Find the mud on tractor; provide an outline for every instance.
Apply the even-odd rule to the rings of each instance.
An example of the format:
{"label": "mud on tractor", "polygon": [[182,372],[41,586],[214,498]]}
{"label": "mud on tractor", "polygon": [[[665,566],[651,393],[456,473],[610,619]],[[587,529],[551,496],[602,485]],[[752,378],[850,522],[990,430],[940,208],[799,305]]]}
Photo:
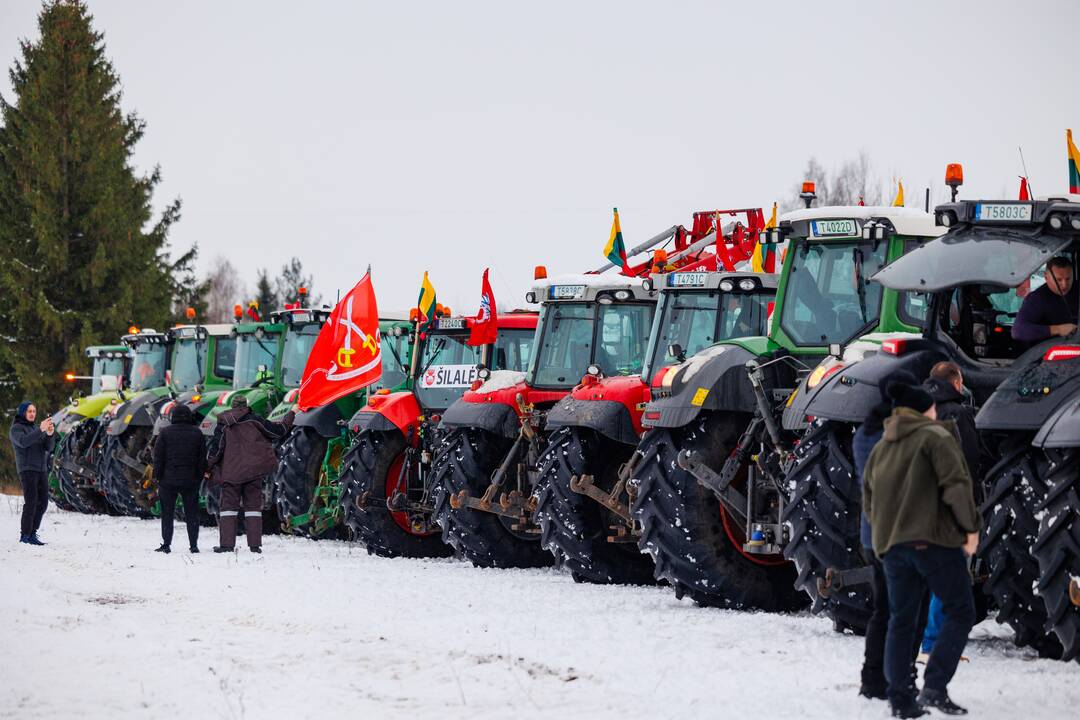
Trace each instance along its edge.
{"label": "mud on tractor", "polygon": [[[821,452],[846,459],[817,469],[820,482],[835,484],[836,469],[848,464],[845,442],[854,427],[880,399],[877,383],[900,368],[922,379],[936,362],[949,360],[958,364],[975,408],[984,472],[971,467],[984,524],[974,576],[997,607],[997,620],[1012,627],[1017,645],[1030,646],[1046,657],[1080,658],[1080,611],[1075,594],[1070,598],[1070,582],[1080,574],[1080,486],[1077,459],[1080,446],[1080,347],[1076,333],[1029,344],[1013,340],[1011,330],[1024,297],[1044,281],[1041,270],[1051,258],[1064,256],[1074,268],[1080,252],[1080,196],[1034,201],[961,201],[939,206],[935,213],[947,234],[887,266],[874,277],[881,285],[901,292],[922,292],[926,330],[919,337],[886,341],[878,352],[857,363],[837,368],[800,407],[799,413],[815,416],[828,439]],[[827,556],[834,586],[844,587],[844,578],[859,574],[858,564]],[[1075,323],[1080,304],[1076,283],[1055,293]]]}
{"label": "mud on tractor", "polygon": [[[537,345],[526,372],[496,371],[448,408],[441,421],[448,434],[434,460],[435,519],[441,527],[443,540],[475,565],[487,567],[533,567],[551,564],[554,558],[540,544],[541,527],[535,523],[536,492],[553,429],[547,424],[551,409],[590,373],[613,378],[632,378],[641,375],[656,303],[656,292],[646,278],[654,266],[691,266],[717,245],[712,233],[717,212],[697,212],[692,230],[675,225],[628,252],[630,257],[673,241],[672,249],[658,249],[648,261],[626,269],[624,275],[601,274],[613,266],[609,263],[593,273],[548,279],[545,268],[537,267],[537,283],[525,298],[542,306],[536,334]],[[755,238],[744,231],[745,240],[752,245]]]}
{"label": "mud on tractor", "polygon": [[[296,415],[292,431],[278,446],[279,463],[271,479],[278,514],[283,530],[312,537],[336,536],[340,534],[343,515],[340,502],[342,487],[340,480],[343,458],[352,441],[347,421],[366,401],[370,393],[383,388],[395,391],[404,387],[412,350],[407,320],[380,319],[380,347],[384,350],[382,375],[377,385],[329,404]],[[284,402],[271,414],[275,419],[294,407],[299,388],[295,388],[286,395]],[[304,350],[305,363],[315,337],[309,328],[306,335],[311,341]],[[294,349],[299,354],[299,343]],[[291,385],[292,377],[285,379]]]}
{"label": "mud on tractor", "polygon": [[471,318],[449,316],[448,310],[438,317],[432,330],[421,334],[415,319],[408,336],[415,342],[404,389],[393,393],[388,387],[377,392],[348,422],[354,438],[342,467],[342,506],[349,535],[373,554],[391,557],[434,557],[447,555],[451,550],[441,542],[433,516],[432,460],[445,434],[438,429],[442,413],[467,390],[494,372],[515,372],[526,367],[532,353],[537,314],[519,311],[496,314],[498,336],[494,345],[468,346]]}
{"label": "mud on tractor", "polygon": [[[642,422],[648,429],[637,450],[641,457],[631,478],[632,516],[641,529],[639,548],[654,558],[656,577],[666,580],[680,597],[686,595],[702,605],[773,610],[795,609],[807,602],[799,591],[816,593],[815,570],[820,544],[834,541],[831,525],[815,528],[816,513],[829,513],[828,523],[858,524],[858,515],[847,517],[845,508],[827,505],[834,495],[791,485],[785,473],[802,428],[781,428],[781,413],[801,377],[815,387],[827,369],[810,370],[834,348],[881,333],[917,333],[916,298],[869,283],[870,276],[888,262],[942,232],[928,213],[901,208],[860,206],[809,208],[783,215],[778,228],[767,231],[763,241],[788,244],[768,336],[723,341],[657,374]],[[857,553],[857,532],[853,543],[840,545],[832,552]],[[846,619],[854,627],[866,622],[862,614]],[[799,574],[786,559],[795,559]]]}
{"label": "mud on tractor", "polygon": [[51,416],[56,428],[57,444],[50,462],[49,485],[50,499],[61,509],[89,512],[97,505],[89,505],[77,489],[71,474],[81,467],[57,469],[59,450],[68,434],[80,423],[89,418],[98,416],[104,408],[117,399],[117,392],[128,375],[131,359],[128,347],[121,345],[87,347],[84,352],[85,356],[91,359],[92,367],[90,376],[80,376],[70,372],[65,378],[70,382],[81,380],[91,380],[91,391],[87,397],[74,391],[68,405]]}
{"label": "mud on tractor", "polygon": [[[740,236],[756,238],[764,225],[760,208],[721,212],[721,216],[742,218],[723,229],[719,241],[725,248],[726,260],[711,251],[685,264],[673,257],[675,270],[662,269],[645,282],[660,292],[641,375],[606,377],[598,366],[590,366],[579,384],[553,406],[545,421],[552,434],[541,464],[540,480],[535,492],[537,499],[536,519],[541,529],[541,544],[554,554],[557,565],[570,571],[576,581],[641,584],[653,581],[653,561],[637,549],[637,529],[630,516],[627,483],[640,456],[636,451],[643,430],[642,416],[650,396],[650,381],[660,368],[681,362],[710,345],[728,338],[764,335],[779,276],[735,270],[739,265],[747,265],[755,244],[740,243]],[[714,232],[705,237],[711,243],[718,241]]]}

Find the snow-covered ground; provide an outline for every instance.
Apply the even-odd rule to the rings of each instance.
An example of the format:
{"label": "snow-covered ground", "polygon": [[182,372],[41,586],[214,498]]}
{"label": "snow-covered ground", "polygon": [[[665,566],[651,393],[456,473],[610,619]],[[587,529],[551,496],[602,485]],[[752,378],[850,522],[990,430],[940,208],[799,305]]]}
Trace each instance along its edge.
{"label": "snow-covered ground", "polygon": [[[47,548],[17,544],[19,497],[0,496],[0,717],[164,717],[211,718],[270,717],[439,718],[886,718],[888,706],[856,697],[862,646],[859,638],[835,634],[825,619],[699,609],[665,589],[584,586],[555,571],[483,571],[457,561],[380,560],[344,543],[268,537],[261,557],[243,550],[223,557],[210,552],[217,531],[204,528],[199,556],[186,552],[183,526],[177,525],[177,551],[167,556],[151,552],[159,541],[155,522],[48,511],[42,532]],[[1080,704],[1080,665],[1037,660],[1010,645],[1005,629],[990,621],[977,627],[951,691],[977,718],[1073,717]]]}

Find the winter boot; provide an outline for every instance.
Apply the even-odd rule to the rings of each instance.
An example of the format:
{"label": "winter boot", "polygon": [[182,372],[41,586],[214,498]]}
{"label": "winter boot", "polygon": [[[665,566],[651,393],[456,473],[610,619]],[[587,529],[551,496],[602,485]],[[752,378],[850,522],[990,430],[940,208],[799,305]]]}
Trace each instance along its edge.
{"label": "winter boot", "polygon": [[170,554],[171,550],[170,546],[166,544],[162,544],[154,551],[159,553]]}
{"label": "winter boot", "polygon": [[946,691],[937,690],[924,687],[919,694],[917,701],[921,707],[931,707],[948,715],[964,715],[968,714],[968,710],[952,702]]}
{"label": "winter boot", "polygon": [[200,552],[198,547],[196,545],[192,545],[190,548],[190,553],[195,554]]}
{"label": "winter boot", "polygon": [[30,537],[29,535],[21,534],[20,537],[20,543],[24,544],[29,543],[29,539]]}
{"label": "winter boot", "polygon": [[892,717],[909,719],[918,718],[929,714],[929,711],[925,710],[913,700],[909,700],[901,704],[892,703],[891,708],[891,713]]}
{"label": "winter boot", "polygon": [[229,553],[234,552],[235,548],[231,547],[216,546],[212,549],[214,553]]}
{"label": "winter boot", "polygon": [[36,533],[31,534],[26,541],[29,544],[37,546],[43,546],[47,544],[40,540]]}

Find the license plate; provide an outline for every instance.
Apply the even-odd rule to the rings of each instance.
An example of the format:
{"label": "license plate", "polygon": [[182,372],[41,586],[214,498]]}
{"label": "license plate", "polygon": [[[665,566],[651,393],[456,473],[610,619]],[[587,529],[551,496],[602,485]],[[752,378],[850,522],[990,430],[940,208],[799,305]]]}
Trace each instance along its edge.
{"label": "license plate", "polygon": [[811,221],[811,233],[813,237],[847,237],[856,236],[860,233],[858,225],[854,219],[830,219],[828,220],[819,220]]}
{"label": "license plate", "polygon": [[553,299],[572,299],[581,297],[584,293],[585,285],[556,285],[551,287],[550,297]]}
{"label": "license plate", "polygon": [[1000,204],[978,203],[976,207],[975,217],[977,221],[1030,222],[1032,217],[1032,204]]}
{"label": "license plate", "polygon": [[420,379],[420,384],[423,389],[462,387],[467,387],[478,378],[478,367],[474,365],[439,365],[428,368]]}
{"label": "license plate", "polygon": [[707,273],[677,273],[670,276],[672,287],[704,287],[706,283]]}
{"label": "license plate", "polygon": [[465,318],[440,318],[438,325],[439,329],[446,330],[458,330],[465,329]]}

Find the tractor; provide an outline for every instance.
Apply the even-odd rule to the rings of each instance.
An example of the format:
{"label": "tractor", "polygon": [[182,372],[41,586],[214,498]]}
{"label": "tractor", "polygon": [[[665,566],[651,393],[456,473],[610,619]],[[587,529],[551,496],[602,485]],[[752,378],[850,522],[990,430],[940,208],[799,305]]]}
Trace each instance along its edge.
{"label": "tractor", "polygon": [[[286,531],[315,538],[340,534],[342,516],[340,501],[342,485],[339,481],[343,457],[351,442],[348,420],[363,404],[371,392],[384,388],[393,391],[404,388],[412,350],[408,321],[385,318],[380,320],[380,346],[389,352],[384,355],[382,375],[377,385],[354,394],[343,397],[332,403],[296,414],[292,431],[277,447],[279,463],[270,480],[282,528]],[[281,406],[271,413],[271,417],[279,417],[295,406],[299,388],[295,388],[286,395]],[[304,356],[311,350],[309,343]],[[286,378],[286,383],[291,385],[291,378]]]}
{"label": "tractor", "polygon": [[[730,232],[721,239],[729,253],[726,264],[713,252],[672,272],[653,275],[647,282],[655,284],[659,297],[641,375],[605,377],[598,365],[590,365],[580,383],[548,412],[546,423],[552,433],[541,466],[536,515],[541,531],[541,544],[554,554],[557,565],[570,571],[578,582],[646,584],[653,581],[653,561],[637,549],[637,532],[630,516],[626,485],[640,456],[635,452],[642,433],[642,416],[650,395],[650,380],[660,368],[680,362],[722,339],[764,335],[779,276],[735,270],[736,263],[745,264],[746,257]],[[762,225],[760,209],[724,212],[745,215],[745,226],[756,236]]]}
{"label": "tractor", "polygon": [[[84,353],[92,362],[91,376],[79,376],[71,372],[66,375],[66,381],[91,380],[91,391],[89,396],[84,396],[76,391],[67,405],[52,416],[56,429],[58,447],[63,444],[63,440],[75,425],[90,417],[97,417],[105,407],[117,398],[117,391],[128,374],[131,360],[129,349],[123,345],[86,347]],[[82,497],[77,494],[70,472],[58,473],[54,462],[50,462],[49,487],[50,498],[60,509],[89,511]],[[74,502],[68,499],[68,494],[72,494]]]}
{"label": "tractor", "polygon": [[[546,420],[556,404],[571,393],[593,365],[597,374],[613,378],[632,378],[642,373],[656,302],[656,291],[647,278],[653,267],[693,265],[711,245],[721,251],[713,231],[719,212],[697,212],[692,230],[676,225],[630,251],[630,257],[674,240],[670,263],[667,248],[657,249],[650,260],[633,267],[624,266],[622,275],[602,274],[611,264],[591,273],[548,279],[545,267],[537,266],[534,286],[525,297],[530,304],[541,303],[536,344],[527,371],[489,371],[476,388],[468,391],[445,411],[441,425],[447,434],[433,461],[434,517],[442,530],[442,540],[475,565],[483,567],[537,567],[552,564],[553,558],[540,544],[541,528],[535,523],[536,491],[553,429]],[[743,229],[739,235],[752,246],[757,237]]]}
{"label": "tractor", "polygon": [[[1030,647],[1045,657],[1077,658],[1080,653],[1080,612],[1068,586],[1080,568],[1076,457],[1080,434],[1074,418],[1080,403],[1080,344],[1076,333],[1029,344],[1013,339],[1011,330],[1025,297],[1043,282],[1041,270],[1051,258],[1065,256],[1074,268],[1080,254],[1080,196],[1067,196],[1034,201],[964,200],[938,206],[934,212],[947,234],[883,268],[873,280],[896,292],[920,293],[926,322],[920,337],[888,340],[859,363],[840,365],[796,408],[799,416],[814,416],[820,453],[837,459],[822,464],[803,460],[795,468],[794,480],[811,474],[821,486],[846,487],[850,433],[880,399],[878,382],[900,368],[924,379],[937,361],[949,360],[959,365],[974,406],[985,472],[972,468],[984,524],[973,577],[997,607],[997,621],[1011,626],[1016,644]],[[846,597],[862,571],[853,557],[822,555],[814,571],[828,579],[821,588],[828,597]],[[1080,304],[1075,287],[1059,297],[1075,321]],[[837,510],[858,514],[858,491]]]}
{"label": "tractor", "polygon": [[494,345],[469,346],[471,318],[449,316],[448,310],[438,313],[433,328],[423,333],[416,318],[405,337],[412,339],[413,350],[402,389],[395,391],[388,386],[377,391],[347,423],[354,437],[342,465],[341,481],[344,522],[349,536],[373,554],[389,557],[435,557],[449,555],[449,549],[439,540],[437,525],[433,522],[432,461],[444,435],[439,428],[440,415],[470,387],[480,383],[480,376],[502,371],[516,372],[526,367],[532,352],[537,318],[535,313],[517,311],[495,315],[499,334]]}
{"label": "tractor", "polygon": [[814,387],[822,380],[821,368],[810,370],[832,350],[861,338],[860,348],[889,333],[912,335],[920,330],[919,298],[869,284],[869,277],[886,263],[943,232],[929,213],[906,208],[857,206],[812,208],[814,184],[806,183],[802,195],[808,207],[783,215],[779,227],[768,230],[761,241],[787,245],[768,336],[726,340],[656,374],[642,423],[648,429],[638,447],[639,457],[629,483],[631,515],[640,530],[639,548],[653,557],[656,578],[669,582],[678,597],[688,596],[699,605],[784,611],[799,608],[807,602],[800,592],[808,581],[784,557],[832,537],[801,523],[788,530],[790,495],[783,473],[802,428],[781,429],[780,414],[801,377]]}

